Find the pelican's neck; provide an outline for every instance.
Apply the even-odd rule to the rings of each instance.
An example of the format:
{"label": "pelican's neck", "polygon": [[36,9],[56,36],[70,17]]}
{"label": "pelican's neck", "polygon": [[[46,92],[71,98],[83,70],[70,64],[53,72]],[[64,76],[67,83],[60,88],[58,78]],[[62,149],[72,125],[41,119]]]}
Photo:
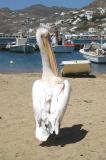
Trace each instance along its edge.
{"label": "pelican's neck", "polygon": [[42,74],[43,77],[50,76],[54,75],[51,68],[48,56],[47,57],[47,53],[45,53],[41,52],[42,66],[43,76]]}
{"label": "pelican's neck", "polygon": [[40,51],[42,63],[42,67],[43,75],[42,76],[44,77],[49,76],[53,76],[54,75],[51,68],[49,59],[47,53],[47,51],[43,43],[43,41],[41,37],[41,35],[39,35],[35,38],[37,38],[37,41]]}

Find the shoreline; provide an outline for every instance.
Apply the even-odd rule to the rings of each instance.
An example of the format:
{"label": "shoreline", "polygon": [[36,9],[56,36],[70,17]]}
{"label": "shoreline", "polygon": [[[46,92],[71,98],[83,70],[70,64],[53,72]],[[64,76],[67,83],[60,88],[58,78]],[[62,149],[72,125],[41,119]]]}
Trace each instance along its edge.
{"label": "shoreline", "polygon": [[[68,79],[73,78],[91,78],[104,77],[106,74],[106,73],[96,73],[92,74],[92,73],[88,75],[84,74],[71,74],[67,76],[62,76],[60,72],[59,71],[59,76],[63,78],[63,79],[68,78]],[[0,73],[0,75],[34,75],[36,78],[37,76],[40,77],[42,76],[42,73],[38,72],[19,72],[13,73],[9,73],[5,72],[7,73],[3,72],[5,73]]]}

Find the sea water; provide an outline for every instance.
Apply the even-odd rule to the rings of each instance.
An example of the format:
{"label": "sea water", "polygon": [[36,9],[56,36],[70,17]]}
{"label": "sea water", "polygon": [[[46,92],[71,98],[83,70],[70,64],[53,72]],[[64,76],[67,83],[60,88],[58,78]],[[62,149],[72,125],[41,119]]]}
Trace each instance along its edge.
{"label": "sea water", "polygon": [[[40,54],[39,52],[32,53],[28,54],[20,53],[14,53],[7,51],[0,51],[0,73],[26,73],[41,72],[42,70],[42,66]],[[62,61],[69,60],[82,60],[85,58],[77,51],[72,52],[74,53],[59,53],[55,54],[56,59],[58,67],[59,71],[60,70],[62,66],[60,65]],[[92,73],[106,73],[106,64],[99,64],[91,63]]]}

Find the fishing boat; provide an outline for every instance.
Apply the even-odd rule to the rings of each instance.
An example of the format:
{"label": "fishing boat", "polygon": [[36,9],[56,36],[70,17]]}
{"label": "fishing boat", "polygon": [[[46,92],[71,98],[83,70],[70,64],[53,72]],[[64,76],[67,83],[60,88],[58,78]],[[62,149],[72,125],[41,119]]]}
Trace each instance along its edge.
{"label": "fishing boat", "polygon": [[91,62],[88,60],[72,60],[70,61],[63,61],[61,62],[62,68],[61,72],[62,76],[72,74],[90,74],[91,70]]}
{"label": "fishing boat", "polygon": [[29,43],[28,44],[28,39],[26,38],[21,38],[23,37],[19,38],[16,38],[16,41],[11,43],[9,47],[9,49],[11,52],[24,53],[33,53],[35,50],[35,46],[34,46]]}
{"label": "fishing boat", "polygon": [[102,45],[102,49],[106,51],[106,43],[105,43],[103,44]]}
{"label": "fishing boat", "polygon": [[55,30],[55,34],[51,35],[51,38],[50,36],[52,48],[55,54],[56,53],[72,53],[74,51],[74,47],[73,42],[72,44],[70,40],[70,42],[68,42],[73,45],[66,45],[65,43],[65,39],[63,34],[61,34],[63,35],[59,34],[58,30]]}
{"label": "fishing boat", "polygon": [[54,52],[57,53],[72,53],[74,50],[74,46],[70,46],[60,45],[56,45],[52,47]]}
{"label": "fishing boat", "polygon": [[106,63],[106,51],[100,47],[101,48],[94,48],[92,45],[92,43],[88,48],[84,46],[83,48],[78,51],[82,54],[83,54],[83,57],[91,61],[91,62],[98,63]]}
{"label": "fishing boat", "polygon": [[72,53],[74,51],[75,47],[73,44],[74,43],[70,41],[69,43],[65,43],[65,42],[62,38],[58,38],[58,41],[56,41],[55,36],[52,40],[52,47],[54,52],[57,53]]}
{"label": "fishing boat", "polygon": [[67,41],[65,41],[64,44],[66,46],[71,46],[72,47],[73,45],[74,49],[75,50],[79,50],[84,47],[83,46],[82,44],[75,43],[71,40]]}

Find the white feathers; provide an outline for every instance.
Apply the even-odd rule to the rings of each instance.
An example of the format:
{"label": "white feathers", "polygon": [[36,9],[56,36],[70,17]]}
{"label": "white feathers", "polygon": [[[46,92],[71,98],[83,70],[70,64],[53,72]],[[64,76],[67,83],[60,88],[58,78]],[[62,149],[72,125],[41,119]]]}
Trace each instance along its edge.
{"label": "white feathers", "polygon": [[[64,114],[66,109],[70,94],[70,86],[68,81],[61,78],[54,75],[51,68],[50,67],[49,62],[47,56],[46,50],[42,40],[42,36],[48,36],[48,30],[44,28],[42,30],[41,28],[37,30],[36,37],[40,49],[41,55],[43,68],[43,72],[45,72],[46,76],[43,76],[41,80],[38,80],[34,82],[32,89],[32,93],[33,107],[36,124],[36,138],[40,141],[46,141],[50,135],[54,133],[57,134],[59,133],[59,127]],[[46,56],[46,60],[45,62],[45,58]],[[45,71],[44,69],[45,67]]]}

